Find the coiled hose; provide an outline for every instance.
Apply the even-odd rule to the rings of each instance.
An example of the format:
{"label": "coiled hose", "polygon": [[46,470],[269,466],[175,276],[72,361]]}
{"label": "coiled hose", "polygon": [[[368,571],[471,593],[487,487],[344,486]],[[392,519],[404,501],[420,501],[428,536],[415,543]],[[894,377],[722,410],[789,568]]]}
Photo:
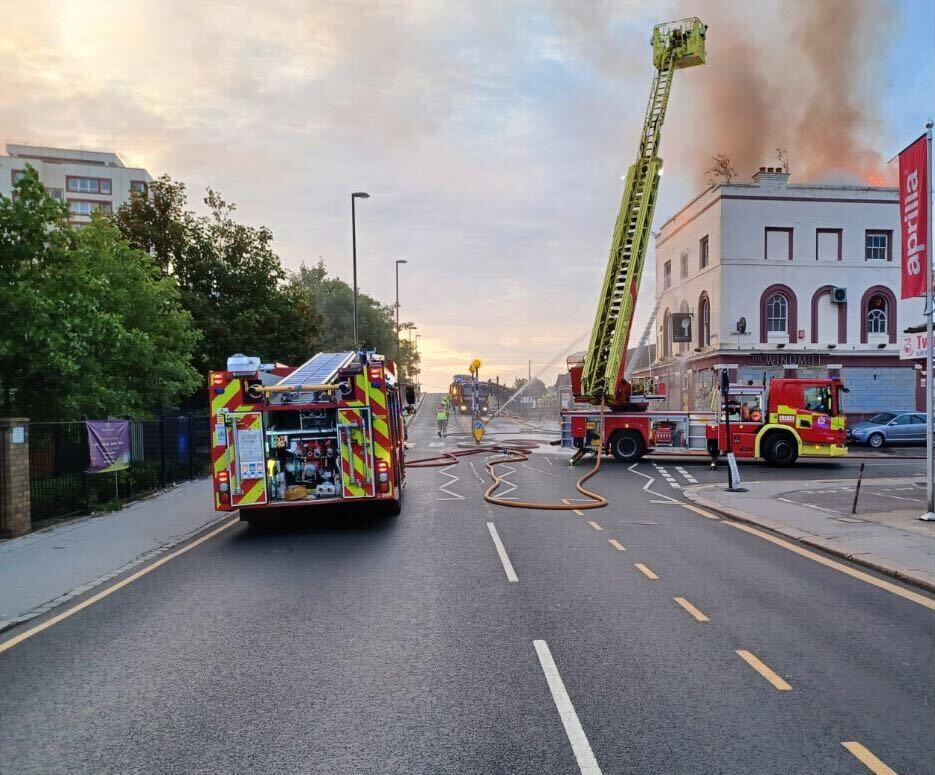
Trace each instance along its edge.
{"label": "coiled hose", "polygon": [[[500,457],[485,460],[485,466],[493,481],[483,494],[484,499],[491,504],[513,508],[564,511],[603,508],[609,504],[606,498],[584,487],[584,483],[597,474],[601,466],[601,458],[600,449],[595,456],[595,465],[576,481],[575,487],[578,492],[591,500],[583,502],[567,503],[563,501],[559,502],[540,502],[509,500],[497,497],[494,493],[503,481],[495,470],[496,466],[513,462],[525,462],[529,460],[531,451],[537,447],[539,443],[524,439],[514,439],[490,444],[473,446],[451,451],[445,451],[434,457],[418,459],[406,462],[406,467],[442,467],[458,463],[460,458],[471,455],[492,452],[501,453]],[[603,423],[604,407],[602,402],[600,414],[602,429]]]}

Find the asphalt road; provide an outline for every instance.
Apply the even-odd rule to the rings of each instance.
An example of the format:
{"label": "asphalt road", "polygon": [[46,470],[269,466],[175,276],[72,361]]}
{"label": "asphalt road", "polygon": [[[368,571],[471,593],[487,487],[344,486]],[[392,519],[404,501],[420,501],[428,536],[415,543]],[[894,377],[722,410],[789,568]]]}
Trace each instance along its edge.
{"label": "asphalt road", "polygon": [[[610,507],[576,513],[490,507],[481,497],[486,481],[480,455],[450,468],[411,470],[402,516],[372,520],[343,511],[309,513],[308,522],[261,534],[238,524],[0,655],[0,773],[627,773],[863,773],[871,771],[841,743],[855,743],[899,773],[935,773],[935,613],[915,602],[684,507],[679,493],[650,461],[632,469],[608,462],[590,484],[610,499]],[[573,482],[585,469],[569,469],[558,450],[506,468],[506,497],[551,501],[576,497]],[[460,441],[435,437],[431,411],[424,411],[411,428],[411,457],[425,457]],[[661,464],[676,483],[725,476],[697,461]],[[846,464],[822,464],[821,477],[853,475]],[[816,477],[794,469],[777,475]]]}

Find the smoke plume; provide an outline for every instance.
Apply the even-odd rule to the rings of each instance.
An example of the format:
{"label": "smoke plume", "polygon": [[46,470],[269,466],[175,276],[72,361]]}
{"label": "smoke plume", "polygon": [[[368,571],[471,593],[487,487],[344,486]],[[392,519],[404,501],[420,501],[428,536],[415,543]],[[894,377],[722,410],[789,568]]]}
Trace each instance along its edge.
{"label": "smoke plume", "polygon": [[676,77],[673,117],[691,131],[680,131],[673,150],[701,186],[707,184],[711,157],[717,153],[728,154],[741,180],[747,180],[760,165],[778,166],[776,148],[783,147],[789,152],[791,177],[797,182],[891,184],[895,173],[885,165],[881,116],[885,101],[883,57],[891,41],[895,11],[890,3],[831,0],[744,4],[723,0],[715,0],[693,9],[709,27],[706,66]]}

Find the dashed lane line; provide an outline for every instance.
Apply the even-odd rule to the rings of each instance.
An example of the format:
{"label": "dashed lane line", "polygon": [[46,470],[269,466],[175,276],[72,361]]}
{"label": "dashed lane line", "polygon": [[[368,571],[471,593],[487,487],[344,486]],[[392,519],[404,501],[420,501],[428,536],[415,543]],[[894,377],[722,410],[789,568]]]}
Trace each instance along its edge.
{"label": "dashed lane line", "polygon": [[686,599],[683,597],[673,597],[674,601],[699,622],[710,622],[709,617],[708,617]]}
{"label": "dashed lane line", "polygon": [[736,650],[737,655],[742,659],[779,691],[791,691],[792,687],[785,680],[748,650]]}
{"label": "dashed lane line", "polygon": [[896,771],[891,768],[860,743],[856,741],[845,741],[840,744],[870,770],[875,775],[897,775]]}
{"label": "dashed lane line", "polygon": [[722,520],[721,524],[752,534],[802,556],[896,595],[927,608],[935,611],[935,598],[915,592],[828,558],[790,542],[744,524],[730,521]]}
{"label": "dashed lane line", "polygon": [[652,580],[658,580],[659,576],[654,573],[648,566],[642,563],[635,563],[635,567],[649,579]]}
{"label": "dashed lane line", "polygon": [[690,474],[688,472],[684,467],[679,466],[675,466],[675,470],[685,478],[689,483],[696,484],[698,483],[698,480]]}
{"label": "dashed lane line", "polygon": [[487,521],[488,530],[495,546],[496,550],[509,582],[514,583],[518,582],[518,577],[493,522]]}
{"label": "dashed lane line", "polygon": [[547,643],[543,640],[534,640],[533,644],[552,696],[579,768],[582,775],[601,775],[601,770],[555,663]]}
{"label": "dashed lane line", "polygon": [[594,530],[599,531],[603,531],[603,528],[595,521],[589,521],[589,523],[588,523]]}
{"label": "dashed lane line", "polygon": [[239,523],[238,517],[214,529],[197,539],[170,553],[112,585],[89,597],[60,613],[40,623],[5,641],[0,644],[0,653],[7,651],[20,643],[68,618],[130,584],[154,570],[209,540],[222,532]]}
{"label": "dashed lane line", "polygon": [[621,551],[626,551],[626,548],[618,540],[614,539],[608,539],[608,541],[616,550]]}

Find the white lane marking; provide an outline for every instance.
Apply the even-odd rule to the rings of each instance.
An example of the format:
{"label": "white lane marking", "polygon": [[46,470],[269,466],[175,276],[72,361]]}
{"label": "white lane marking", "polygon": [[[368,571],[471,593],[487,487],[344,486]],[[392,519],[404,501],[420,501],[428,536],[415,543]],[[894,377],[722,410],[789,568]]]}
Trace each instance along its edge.
{"label": "white lane marking", "polygon": [[868,494],[875,494],[881,497],[885,497],[895,499],[903,500],[913,502],[919,502],[923,499],[919,498],[908,498],[904,496],[899,496],[886,494],[881,492],[877,492],[875,493],[871,492]]}
{"label": "white lane marking", "polygon": [[689,482],[693,484],[697,484],[698,480],[690,474],[688,472],[684,467],[679,466],[675,466],[675,470],[679,473]]}
{"label": "white lane marking", "polygon": [[504,546],[493,522],[488,521],[487,524],[488,529],[509,582],[518,582],[518,578],[516,574],[513,566],[507,554]]}
{"label": "white lane marking", "polygon": [[444,446],[444,442],[429,442],[428,446],[432,448],[435,448]]}
{"label": "white lane marking", "polygon": [[439,501],[465,500],[464,496],[461,495],[448,489],[448,486],[452,485],[460,479],[458,476],[447,473],[450,468],[458,464],[456,463],[439,470],[440,474],[448,477],[451,481],[444,484],[439,487],[439,490],[453,497],[443,498],[438,498]]}
{"label": "white lane marking", "polygon": [[470,461],[470,466],[475,477],[479,482],[483,483],[483,480],[479,473],[478,473],[476,469],[473,461]]}
{"label": "white lane marking", "polygon": [[534,640],[533,643],[552,696],[582,775],[601,775],[601,771],[561,677],[558,671],[547,643],[543,640]]}
{"label": "white lane marking", "polygon": [[546,475],[555,477],[559,477],[560,475],[537,468],[530,466],[525,462],[521,464],[526,468]]}
{"label": "white lane marking", "polygon": [[674,503],[680,502],[676,499],[661,493],[656,492],[650,488],[656,478],[635,469],[640,464],[637,462],[628,467],[629,471],[645,478],[648,480],[644,485],[642,489],[651,494],[663,499],[667,502]]}
{"label": "white lane marking", "polygon": [[[510,485],[510,489],[502,491],[503,493],[497,493],[496,496],[500,498],[504,498],[510,493],[517,489],[517,486],[506,478],[516,472],[516,469],[505,463],[501,465],[503,469],[506,469],[507,473],[500,475],[500,479],[506,484]],[[516,496],[507,499],[517,500]]]}
{"label": "white lane marking", "polygon": [[550,457],[546,456],[545,457],[546,462],[550,465],[554,465],[554,463],[552,459]]}
{"label": "white lane marking", "polygon": [[777,497],[777,500],[799,506],[803,506],[828,513],[837,513],[835,510],[813,504],[806,503],[793,500],[782,497]]}

